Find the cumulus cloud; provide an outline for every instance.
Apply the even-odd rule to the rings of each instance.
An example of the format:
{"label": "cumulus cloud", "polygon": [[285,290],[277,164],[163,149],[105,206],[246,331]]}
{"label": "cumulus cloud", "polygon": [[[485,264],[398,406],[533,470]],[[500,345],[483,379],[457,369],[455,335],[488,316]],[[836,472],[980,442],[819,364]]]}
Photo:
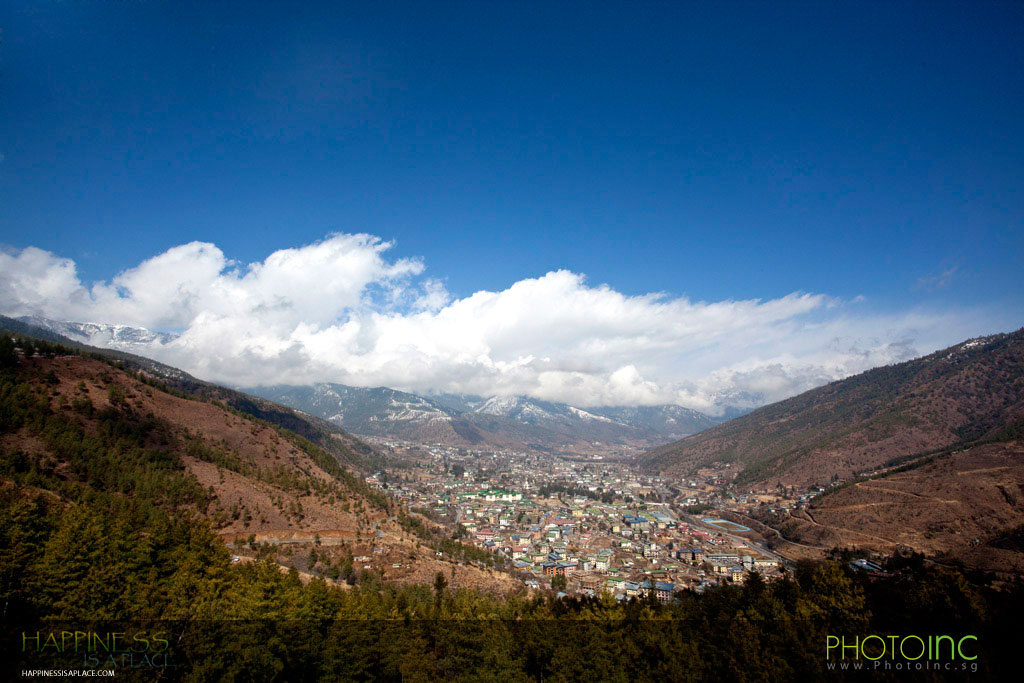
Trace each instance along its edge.
{"label": "cumulus cloud", "polygon": [[779,298],[699,302],[657,294],[627,296],[606,285],[590,285],[583,275],[563,270],[517,281],[501,291],[482,291],[453,300],[440,279],[424,277],[424,263],[415,259],[387,259],[391,243],[369,235],[334,234],[316,243],[274,252],[263,261],[244,265],[231,260],[214,244],[196,242],[177,246],[118,274],[109,282],[81,283],[73,261],[33,247],[16,252],[0,252],[0,307],[5,315],[32,315],[62,320],[102,322],[181,332],[173,341],[155,340],[136,351],[209,379],[238,386],[329,381],[365,386],[385,385],[408,390],[527,395],[579,405],[676,403],[715,414],[729,406],[754,407],[881,364],[902,361],[977,332],[977,323],[952,313],[868,314],[856,305],[822,294],[796,292]]}

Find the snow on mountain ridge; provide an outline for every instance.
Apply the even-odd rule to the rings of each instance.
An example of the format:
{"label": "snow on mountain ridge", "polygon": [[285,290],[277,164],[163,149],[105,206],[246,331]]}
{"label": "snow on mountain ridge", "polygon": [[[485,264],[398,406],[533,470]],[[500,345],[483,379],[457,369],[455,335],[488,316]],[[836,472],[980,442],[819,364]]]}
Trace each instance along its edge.
{"label": "snow on mountain ridge", "polygon": [[594,414],[572,406],[567,406],[569,411],[574,415],[584,420],[593,421],[598,421],[621,424],[607,417]]}
{"label": "snow on mountain ridge", "polygon": [[174,341],[180,335],[152,331],[146,328],[115,324],[84,322],[59,321],[33,316],[23,316],[17,320],[34,325],[77,341],[91,345],[122,350],[136,350],[156,343],[163,345]]}
{"label": "snow on mountain ridge", "polygon": [[389,403],[392,409],[387,410],[382,419],[399,421],[422,422],[451,422],[451,416],[436,408],[428,402],[418,397],[414,397],[418,400],[404,401],[398,400],[391,396]]}

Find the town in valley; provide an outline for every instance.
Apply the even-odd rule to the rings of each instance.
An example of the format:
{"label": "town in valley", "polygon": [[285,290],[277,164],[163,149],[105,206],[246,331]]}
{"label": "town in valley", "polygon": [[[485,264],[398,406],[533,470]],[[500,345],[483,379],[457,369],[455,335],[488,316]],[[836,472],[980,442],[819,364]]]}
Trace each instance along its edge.
{"label": "town in valley", "polygon": [[[715,585],[742,584],[754,573],[769,582],[794,569],[794,561],[772,549],[762,536],[736,520],[753,509],[779,515],[801,507],[825,487],[757,493],[734,491],[720,466],[680,480],[640,473],[626,457],[541,454],[510,449],[489,450],[362,436],[385,454],[390,469],[365,476],[365,481],[395,502],[402,515],[382,520],[357,539],[318,535],[294,546],[287,561],[314,576],[344,582],[331,559],[351,554],[350,578],[373,575],[391,581],[422,579],[422,555],[402,552],[410,537],[401,533],[402,522],[441,529],[462,552],[433,549],[435,559],[481,570],[502,580],[475,585],[511,593],[548,592],[557,596],[607,596],[616,600],[648,598],[666,603],[682,590],[702,592]],[[246,561],[275,544],[264,534],[240,535],[232,545],[236,561]],[[307,548],[318,561],[308,562]]]}

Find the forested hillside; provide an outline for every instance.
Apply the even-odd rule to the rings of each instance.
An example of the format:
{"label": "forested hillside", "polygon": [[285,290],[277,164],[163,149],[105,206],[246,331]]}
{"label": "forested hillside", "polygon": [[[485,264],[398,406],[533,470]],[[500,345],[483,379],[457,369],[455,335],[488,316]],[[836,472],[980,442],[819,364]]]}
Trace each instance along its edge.
{"label": "forested hillside", "polygon": [[766,585],[755,577],[743,587],[724,586],[704,594],[686,593],[671,607],[641,600],[618,605],[611,599],[496,598],[470,590],[451,591],[440,574],[432,586],[383,584],[371,578],[346,591],[318,579],[304,584],[297,572],[282,573],[272,561],[235,565],[204,523],[94,491],[74,501],[10,482],[0,489],[0,564],[4,661],[1,670],[12,680],[27,668],[81,667],[81,653],[20,652],[22,636],[62,631],[142,633],[162,639],[155,651],[170,668],[119,669],[118,678],[130,680],[217,680],[466,681],[577,681],[596,676],[602,680],[724,680],[747,681],[858,680],[864,673],[827,670],[826,636],[838,633],[908,633],[930,623],[958,638],[967,633],[977,638],[968,653],[977,660],[954,665],[976,665],[980,681],[1007,676],[1015,664],[1008,656],[1024,594],[973,587],[955,572],[920,566],[891,567],[905,572],[890,580],[870,582],[835,563],[801,566],[794,577]]}

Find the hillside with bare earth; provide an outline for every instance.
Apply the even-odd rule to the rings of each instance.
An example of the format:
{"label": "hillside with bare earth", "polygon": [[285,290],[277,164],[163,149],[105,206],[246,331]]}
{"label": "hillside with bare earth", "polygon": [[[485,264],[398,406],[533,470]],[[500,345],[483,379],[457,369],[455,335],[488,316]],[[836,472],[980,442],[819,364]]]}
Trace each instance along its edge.
{"label": "hillside with bare earth", "polygon": [[[194,504],[195,510],[209,518],[218,533],[233,534],[299,529],[313,530],[324,529],[343,530],[349,535],[385,516],[382,498],[367,500],[370,490],[326,453],[275,427],[212,402],[202,401],[168,393],[141,381],[139,377],[95,359],[73,355],[23,360],[21,370],[38,396],[46,395],[49,409],[77,426],[84,435],[99,436],[112,420],[144,432],[145,446],[179,461],[184,474],[196,482],[206,494],[205,502]],[[31,460],[30,467],[50,468],[60,476],[70,476],[77,463],[62,460],[29,426],[0,435],[0,445],[6,451],[22,450]]]}
{"label": "hillside with bare earth", "polygon": [[205,518],[222,543],[229,544],[239,561],[268,557],[283,568],[294,567],[302,576],[354,580],[365,568],[403,583],[424,578],[424,566],[446,573],[453,585],[504,594],[514,587],[510,576],[457,558],[438,558],[425,542],[400,525],[400,507],[364,483],[362,474],[338,457],[301,436],[236,409],[220,401],[191,397],[139,371],[36,341],[37,354],[18,349],[3,360],[0,417],[0,487],[6,495],[47,495],[71,509],[99,493],[117,505],[155,507],[175,518]]}
{"label": "hillside with bare earth", "polygon": [[756,410],[749,414],[646,453],[640,462],[647,470],[683,476],[714,463],[733,463],[738,471],[737,482],[746,485],[781,483],[800,486],[826,482],[834,477],[845,479],[891,464],[958,446],[968,446],[1024,418],[1024,329],[1012,333],[974,339],[909,362],[877,368]]}
{"label": "hillside with bare earth", "polygon": [[16,319],[0,315],[0,329],[12,334],[54,343],[91,357],[105,359],[159,381],[163,385],[199,399],[219,401],[234,409],[288,430],[305,438],[322,448],[347,466],[359,470],[374,470],[382,468],[383,460],[379,452],[333,423],[310,414],[301,412],[277,403],[199,379],[177,368],[126,351],[122,348],[102,348],[83,343],[81,339],[65,337],[66,326],[55,326],[52,321],[30,318]]}
{"label": "hillside with bare earth", "polygon": [[889,552],[903,546],[936,558],[959,561],[969,567],[991,571],[1024,572],[1024,557],[1019,548],[1007,547],[1006,539],[1024,526],[1024,441],[1016,440],[989,443],[929,459],[924,465],[881,477],[855,482],[818,498],[807,509],[795,511],[779,528],[786,538],[801,543],[826,547],[857,547]]}

